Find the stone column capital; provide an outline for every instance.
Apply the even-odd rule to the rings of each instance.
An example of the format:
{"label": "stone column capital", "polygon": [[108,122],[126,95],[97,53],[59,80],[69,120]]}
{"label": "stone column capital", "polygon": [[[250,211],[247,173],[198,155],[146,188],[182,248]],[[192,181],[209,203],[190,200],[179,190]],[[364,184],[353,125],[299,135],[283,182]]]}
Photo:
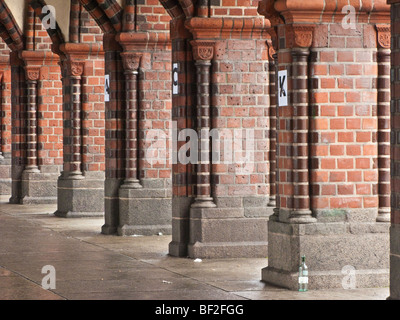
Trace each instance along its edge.
{"label": "stone column capital", "polygon": [[287,47],[292,48],[309,48],[312,46],[314,34],[315,25],[306,25],[300,24],[302,25],[288,25],[286,30],[288,37],[287,35],[287,40],[288,42]]}
{"label": "stone column capital", "polygon": [[377,37],[378,47],[384,49],[390,49],[391,45],[391,28],[390,24],[377,24],[375,25],[377,32]]}
{"label": "stone column capital", "polygon": [[40,67],[38,66],[26,66],[25,69],[26,76],[27,80],[32,81],[38,81],[40,77]]}
{"label": "stone column capital", "polygon": [[211,61],[214,57],[214,51],[215,42],[213,41],[201,40],[203,41],[197,40],[192,40],[191,43],[193,50],[194,59],[197,61]]}
{"label": "stone column capital", "polygon": [[140,66],[141,60],[143,55],[142,53],[132,52],[124,52],[122,53],[121,54],[122,60],[125,71],[126,72],[137,72]]}
{"label": "stone column capital", "polygon": [[67,67],[70,75],[73,76],[78,77],[82,76],[84,72],[84,68],[85,64],[83,61],[77,61],[69,60],[71,61],[67,61]]}

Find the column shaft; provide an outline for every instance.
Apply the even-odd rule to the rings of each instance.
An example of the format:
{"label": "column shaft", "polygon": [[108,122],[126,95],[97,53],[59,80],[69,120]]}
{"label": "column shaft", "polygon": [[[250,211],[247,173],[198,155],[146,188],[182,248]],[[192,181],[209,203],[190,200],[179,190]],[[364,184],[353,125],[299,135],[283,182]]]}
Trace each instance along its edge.
{"label": "column shaft", "polygon": [[390,50],[388,49],[378,48],[378,106],[377,110],[378,118],[378,171],[379,177],[378,184],[379,204],[377,222],[390,222],[390,158]]}
{"label": "column shaft", "polygon": [[25,168],[25,172],[39,172],[38,166],[37,147],[37,80],[28,80],[27,84],[28,88],[28,94],[27,117],[27,131],[26,135],[27,149],[27,164]]}
{"label": "column shaft", "polygon": [[270,125],[270,144],[269,157],[270,171],[269,178],[270,194],[268,206],[272,207],[276,207],[276,168],[276,158],[277,136],[276,128],[277,124],[277,110],[276,87],[276,62],[277,56],[275,53],[269,63],[269,81],[270,107],[269,111]]}
{"label": "column shaft", "polygon": [[197,189],[194,207],[211,207],[215,206],[211,193],[211,184],[210,139],[211,122],[210,103],[210,73],[211,61],[207,60],[199,60],[196,62],[197,84],[197,106],[196,110],[197,126],[197,130],[199,141],[198,146],[199,146],[197,170]]}
{"label": "column shaft", "polygon": [[293,162],[293,200],[291,204],[292,211],[290,217],[291,223],[306,223],[314,221],[310,207],[309,178],[309,166],[308,164],[309,156],[308,133],[309,135],[308,88],[308,65],[309,49],[294,49],[292,53],[293,62],[292,66],[293,74],[292,80],[293,92],[293,128],[292,132],[293,136],[292,156]]}
{"label": "column shaft", "polygon": [[137,83],[138,71],[125,71],[126,85],[126,111],[127,109],[126,118],[126,165],[125,186],[128,185],[134,188],[140,188],[141,186],[139,182],[138,157],[139,156],[138,149],[138,113],[137,88]]}
{"label": "column shaft", "polygon": [[139,134],[139,112],[138,89],[138,83],[139,67],[141,58],[141,54],[131,53],[122,54],[124,66],[126,96],[125,101],[126,106],[125,139],[126,161],[125,168],[125,180],[122,188],[136,189],[143,188],[140,183],[139,164],[139,146],[138,142]]}
{"label": "column shaft", "polygon": [[82,140],[81,127],[82,123],[81,114],[81,76],[70,76],[71,96],[71,111],[70,115],[71,131],[71,136],[70,155],[71,157],[69,163],[68,176],[71,178],[78,178],[82,176]]}

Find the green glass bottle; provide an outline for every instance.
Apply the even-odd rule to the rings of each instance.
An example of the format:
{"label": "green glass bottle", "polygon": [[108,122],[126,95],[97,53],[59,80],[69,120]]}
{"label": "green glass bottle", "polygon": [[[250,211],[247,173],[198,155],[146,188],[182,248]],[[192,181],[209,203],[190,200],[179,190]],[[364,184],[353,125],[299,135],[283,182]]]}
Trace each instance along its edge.
{"label": "green glass bottle", "polygon": [[300,263],[299,269],[298,282],[299,286],[299,290],[300,292],[304,292],[308,291],[308,268],[305,263],[305,256],[302,256],[301,265]]}

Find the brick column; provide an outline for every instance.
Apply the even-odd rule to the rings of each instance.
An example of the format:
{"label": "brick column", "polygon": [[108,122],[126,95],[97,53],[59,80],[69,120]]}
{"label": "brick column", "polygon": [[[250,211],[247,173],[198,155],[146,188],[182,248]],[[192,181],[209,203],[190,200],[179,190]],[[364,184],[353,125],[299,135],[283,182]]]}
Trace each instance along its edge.
{"label": "brick column", "polygon": [[[289,71],[288,75],[291,92],[288,106],[280,106],[277,115],[277,121],[279,124],[277,149],[278,149],[277,161],[279,165],[277,169],[279,202],[275,217],[283,222],[298,223],[311,223],[316,221],[312,215],[309,190],[310,190],[309,177],[309,101],[308,97],[310,88],[308,77],[310,48],[312,41],[313,26],[309,25],[304,25],[300,26],[289,26],[285,29],[288,35],[288,39],[293,47],[280,54],[281,58],[284,54],[286,59],[290,58],[291,64],[290,69],[287,64],[278,66],[278,70],[285,69]],[[278,86],[278,94],[280,89]]]}
{"label": "brick column", "polygon": [[377,30],[378,46],[377,58],[378,60],[378,104],[377,108],[378,122],[378,132],[377,136],[378,142],[378,182],[379,206],[377,220],[379,222],[390,222],[390,136],[390,25],[376,25]]}
{"label": "brick column", "polygon": [[[3,119],[4,118],[5,118],[3,111],[3,87],[4,72],[1,72],[0,75],[0,113]],[[0,162],[4,160],[3,149],[4,140],[3,137],[4,129],[2,123],[0,123]],[[3,67],[4,70],[6,68],[0,64],[0,67]]]}
{"label": "brick column", "polygon": [[38,125],[37,120],[37,87],[40,73],[40,69],[36,67],[26,67],[27,87],[28,92],[27,99],[27,132],[26,136],[27,150],[27,164],[25,167],[24,173],[36,173],[40,172],[38,168],[37,139],[38,134],[37,129]]}
{"label": "brick column", "polygon": [[[5,195],[11,195],[11,124],[11,74],[10,55],[9,54],[0,58],[0,75],[0,107],[1,121],[0,125],[1,129],[1,137],[0,176],[0,194]],[[5,43],[1,45],[5,46]]]}
{"label": "brick column", "polygon": [[79,180],[84,179],[82,172],[82,143],[83,145],[82,136],[82,118],[81,84],[84,67],[84,62],[79,62],[71,60],[67,62],[67,69],[69,81],[69,86],[70,90],[69,94],[71,107],[68,111],[63,113],[67,116],[64,121],[66,121],[66,128],[65,137],[68,141],[69,146],[64,151],[64,168],[63,173],[65,178],[75,180]]}
{"label": "brick column", "polygon": [[103,40],[105,55],[105,73],[109,78],[109,101],[105,101],[106,119],[105,138],[105,152],[106,156],[105,163],[105,168],[106,174],[104,186],[105,190],[105,223],[102,227],[102,234],[115,234],[119,225],[119,190],[125,179],[125,157],[123,140],[125,136],[125,125],[126,119],[124,110],[125,108],[125,99],[126,91],[124,70],[122,60],[120,53],[123,50],[115,38],[115,34],[104,33]]}
{"label": "brick column", "polygon": [[[387,157],[387,92],[384,88],[387,77],[383,49],[378,47],[376,24],[388,24],[388,8],[383,1],[376,1],[373,8],[368,0],[354,5],[355,28],[345,23],[350,18],[335,1],[304,1],[296,3],[276,2],[265,0],[260,3],[261,12],[269,19],[276,31],[278,70],[287,70],[288,104],[278,105],[277,145],[277,214],[270,218],[268,226],[268,266],[261,271],[263,281],[294,290],[298,288],[297,280],[299,263],[302,255],[306,256],[310,270],[309,277],[309,288],[341,288],[343,277],[341,271],[347,264],[356,268],[357,287],[384,286],[388,284],[389,262],[388,224],[383,221],[383,209],[387,196],[387,169],[385,161]],[[378,197],[378,187],[382,192],[382,197]],[[377,155],[381,161],[378,170]],[[378,182],[379,175],[383,178]]]}
{"label": "brick column", "polygon": [[[98,78],[101,74],[95,68],[97,60],[104,59],[102,47],[92,44],[78,44],[66,43],[59,48],[65,55],[61,60],[63,80],[63,119],[64,126],[63,131],[64,155],[63,171],[58,180],[58,206],[55,216],[64,217],[102,216],[104,212],[104,175],[102,163],[104,157],[101,153],[103,148],[102,131],[98,138],[89,134],[94,128],[94,121],[100,122],[103,117],[99,115],[105,110],[98,111],[101,100],[96,98],[104,93],[103,82],[88,80],[94,77]],[[95,82],[94,88],[89,87]]]}
{"label": "brick column", "polygon": [[[189,235],[187,250],[189,257],[196,258],[240,257],[257,257],[266,255],[267,226],[268,218],[272,213],[272,208],[268,207],[269,197],[269,168],[268,156],[270,148],[269,139],[269,74],[268,47],[265,40],[265,31],[269,26],[267,21],[260,17],[231,17],[213,16],[228,12],[224,5],[221,13],[213,5],[203,7],[204,16],[187,19],[185,25],[192,35],[193,68],[185,71],[195,78],[190,97],[194,103],[193,109],[187,103],[188,115],[193,115],[187,123],[199,138],[198,157],[194,173],[190,172],[193,164],[182,165],[179,183],[186,183],[187,200],[193,191],[194,200],[190,208],[189,225],[180,224]],[[246,153],[247,161],[241,161]],[[180,212],[180,216],[187,217],[184,212]],[[208,18],[206,10],[211,10]]]}
{"label": "brick column", "polygon": [[[305,46],[311,46],[312,35],[312,28],[301,27],[293,32],[299,32],[296,36],[307,39],[307,43],[298,43],[304,47],[293,49],[292,53],[292,101],[293,113],[291,113],[293,124],[291,128],[284,128],[280,125],[280,130],[287,130],[292,132],[292,142],[291,155],[293,163],[292,168],[293,172],[291,178],[293,190],[293,199],[287,198],[287,205],[291,210],[289,220],[292,223],[309,223],[317,221],[313,218],[310,204],[309,165],[309,111],[308,96],[309,92],[308,83],[308,59],[310,54],[309,49]],[[289,172],[286,172],[286,176],[289,180]],[[283,207],[281,202],[281,209]]]}
{"label": "brick column", "polygon": [[269,66],[268,70],[269,74],[269,89],[270,105],[269,110],[270,128],[269,132],[270,144],[269,158],[270,166],[269,178],[270,194],[269,199],[268,206],[275,208],[276,206],[276,168],[277,170],[276,161],[277,131],[277,97],[276,93],[277,71],[276,73],[277,65],[277,56],[276,51],[272,44],[272,41],[268,41],[269,51]]}
{"label": "brick column", "polygon": [[[173,136],[178,138],[178,131],[194,128],[195,114],[195,106],[197,102],[197,98],[193,93],[195,87],[196,77],[195,66],[193,62],[193,52],[191,44],[192,36],[188,30],[184,27],[184,19],[181,18],[172,20],[170,25],[172,46],[172,63],[176,67],[177,79],[172,97],[172,120],[174,124]],[[169,246],[169,254],[173,256],[186,257],[190,235],[190,208],[195,196],[194,184],[196,183],[195,174],[195,165],[189,164],[189,165],[176,161],[178,153],[174,150],[173,156],[175,160],[172,165],[173,183],[172,216],[172,240]],[[176,141],[173,148],[179,150],[186,142],[186,137],[183,141]]]}
{"label": "brick column", "polygon": [[[51,153],[54,145],[47,143],[51,141],[57,142],[58,137],[51,127],[56,126],[56,122],[50,126],[49,121],[56,121],[59,109],[52,113],[45,112],[46,105],[51,103],[61,95],[59,90],[53,89],[52,93],[52,101],[47,101],[49,94],[47,91],[50,82],[52,87],[56,87],[59,80],[55,75],[59,70],[57,63],[59,56],[50,52],[29,50],[19,53],[25,64],[26,92],[26,130],[25,134],[26,150],[26,163],[21,177],[22,181],[21,186],[21,196],[20,203],[26,204],[33,203],[57,203],[57,178],[60,172],[60,167],[58,161],[58,153],[55,154]],[[50,74],[49,69],[56,68],[55,74]]]}
{"label": "brick column", "polygon": [[126,103],[125,146],[126,157],[125,180],[121,188],[134,189],[142,188],[139,178],[139,164],[138,125],[139,114],[140,110],[138,108],[138,82],[139,68],[141,56],[140,54],[130,53],[121,53],[125,71]]}
{"label": "brick column", "polygon": [[391,157],[390,161],[391,169],[391,216],[390,239],[390,295],[389,299],[400,300],[400,137],[399,139],[400,131],[400,60],[399,56],[400,52],[400,0],[389,0],[387,4],[391,4],[391,94],[391,104],[390,108],[391,122]]}
{"label": "brick column", "polygon": [[26,161],[25,162],[24,141],[24,132],[26,117],[25,113],[26,89],[26,74],[24,68],[24,61],[20,59],[17,52],[10,52],[11,78],[11,94],[12,98],[11,103],[11,111],[12,119],[11,124],[13,133],[11,137],[12,138],[11,145],[11,176],[12,182],[10,203],[15,204],[19,204],[22,198],[22,173],[24,169]]}
{"label": "brick column", "polygon": [[192,207],[203,208],[216,207],[211,194],[211,168],[210,155],[211,151],[210,146],[211,117],[210,96],[210,90],[211,80],[210,73],[211,63],[214,53],[214,43],[210,42],[197,41],[193,41],[192,44],[197,76],[197,103],[196,110],[198,143],[198,160],[196,176],[196,197]]}
{"label": "brick column", "polygon": [[[123,101],[125,118],[124,125],[125,134],[121,142],[124,147],[125,161],[123,168],[125,180],[119,188],[119,207],[117,232],[120,236],[166,234],[171,234],[171,210],[172,200],[171,179],[171,164],[168,158],[168,145],[169,131],[171,127],[170,121],[171,63],[169,33],[151,31],[133,32],[131,25],[126,31],[117,35],[116,39],[123,49],[122,55],[125,95],[117,97]],[[157,152],[155,157],[152,151]],[[164,145],[160,146],[156,143]]]}
{"label": "brick column", "polygon": [[[0,96],[0,114],[2,114],[3,110],[3,102],[2,104],[3,96],[3,81],[4,73],[0,73],[0,89],[1,87]],[[3,159],[4,161],[3,150],[3,130],[4,130],[2,125],[0,125],[0,163]],[[4,117],[4,115],[1,116]]]}

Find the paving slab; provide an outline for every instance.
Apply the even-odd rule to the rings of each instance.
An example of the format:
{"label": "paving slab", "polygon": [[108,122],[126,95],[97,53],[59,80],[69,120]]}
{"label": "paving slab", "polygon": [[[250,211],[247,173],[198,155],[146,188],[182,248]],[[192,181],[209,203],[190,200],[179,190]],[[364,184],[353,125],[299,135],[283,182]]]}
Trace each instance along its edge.
{"label": "paving slab", "polygon": [[[101,227],[104,223],[102,217],[67,219],[54,216],[56,205],[8,205],[6,197],[0,197],[0,300],[199,300],[385,300],[389,295],[389,288],[380,288],[345,290],[317,290],[304,293],[294,292],[260,282],[262,269],[268,265],[268,258],[250,259],[207,259],[196,261],[192,259],[172,257],[168,255],[168,246],[172,236],[164,235],[144,237],[139,236],[121,237],[101,234]],[[44,265],[53,265],[56,271],[56,289],[46,290],[41,287],[41,281],[45,275],[41,272]]]}

